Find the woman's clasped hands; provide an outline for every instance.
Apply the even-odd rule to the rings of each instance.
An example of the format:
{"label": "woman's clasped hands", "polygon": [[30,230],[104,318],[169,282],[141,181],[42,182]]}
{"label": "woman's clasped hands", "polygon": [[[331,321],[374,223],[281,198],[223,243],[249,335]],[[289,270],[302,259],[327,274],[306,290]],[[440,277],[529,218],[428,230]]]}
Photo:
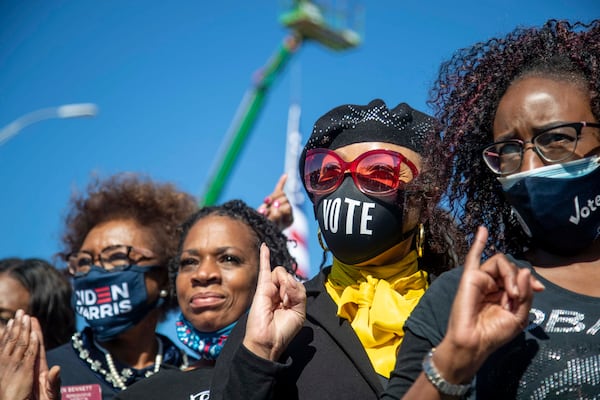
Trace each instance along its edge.
{"label": "woman's clasped hands", "polygon": [[55,366],[48,370],[42,332],[37,319],[26,314],[22,310],[18,310],[14,318],[10,320],[0,339],[0,400],[53,400],[60,399],[60,368]]}

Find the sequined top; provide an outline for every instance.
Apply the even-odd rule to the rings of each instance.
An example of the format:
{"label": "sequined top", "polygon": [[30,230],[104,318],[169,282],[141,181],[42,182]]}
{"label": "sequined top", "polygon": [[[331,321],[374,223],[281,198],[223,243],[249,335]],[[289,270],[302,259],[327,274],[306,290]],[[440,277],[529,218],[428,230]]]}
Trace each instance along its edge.
{"label": "sequined top", "polygon": [[[546,290],[535,294],[530,314],[530,324],[522,333],[490,356],[477,375],[474,390],[468,399],[528,399],[532,400],[551,399],[600,399],[600,298],[582,295],[569,291],[550,282],[535,273],[530,264],[524,261],[514,260],[519,267],[532,269],[532,273],[545,285]],[[399,355],[396,370],[388,388],[388,398],[400,398],[420,373],[420,362],[430,348],[438,345],[445,333],[451,307],[458,285],[462,269],[456,269],[441,275],[435,280],[411,315],[405,325],[412,333],[423,339],[411,341],[406,339]],[[404,360],[409,353],[414,360]]]}

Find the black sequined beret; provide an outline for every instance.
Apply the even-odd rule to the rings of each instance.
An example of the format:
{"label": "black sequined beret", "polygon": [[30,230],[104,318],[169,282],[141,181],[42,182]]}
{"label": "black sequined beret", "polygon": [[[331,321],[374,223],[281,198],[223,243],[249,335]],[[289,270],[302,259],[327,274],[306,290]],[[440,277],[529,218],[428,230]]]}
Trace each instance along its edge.
{"label": "black sequined beret", "polygon": [[326,148],[334,150],[345,145],[363,142],[382,142],[396,144],[410,149],[418,153],[422,153],[426,135],[433,127],[436,121],[433,117],[412,108],[406,103],[401,103],[394,108],[390,110],[382,100],[376,98],[367,105],[358,105],[348,104],[336,107],[322,116],[315,122],[312,133],[305,146],[299,160],[299,173],[304,174],[304,163],[307,150],[318,148]]}

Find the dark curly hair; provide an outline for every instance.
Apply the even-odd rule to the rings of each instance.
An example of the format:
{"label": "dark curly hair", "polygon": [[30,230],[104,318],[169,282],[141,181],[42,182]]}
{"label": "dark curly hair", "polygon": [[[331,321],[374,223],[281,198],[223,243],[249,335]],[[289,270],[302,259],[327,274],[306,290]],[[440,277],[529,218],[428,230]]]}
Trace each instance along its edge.
{"label": "dark curly hair", "polygon": [[178,272],[180,257],[183,249],[183,245],[191,228],[200,220],[209,216],[224,216],[241,222],[249,227],[254,233],[256,237],[256,243],[257,249],[263,241],[268,247],[270,251],[270,260],[272,268],[279,266],[283,266],[287,271],[296,276],[297,266],[296,260],[290,254],[287,246],[288,240],[281,230],[275,223],[271,221],[241,200],[230,200],[221,205],[209,206],[203,207],[186,220],[180,227],[180,238],[177,255],[171,263],[170,270],[172,297],[176,297],[174,283]]}
{"label": "dark curly hair", "polygon": [[[419,268],[435,276],[458,266],[462,263],[465,254],[463,249],[467,248],[466,240],[459,227],[456,219],[441,201],[443,194],[443,184],[442,177],[439,173],[439,166],[435,157],[431,158],[427,156],[429,152],[429,147],[425,146],[421,154],[422,160],[422,172],[412,181],[407,184],[404,199],[404,209],[419,208],[419,222],[424,228],[423,254],[419,259]],[[425,142],[440,145],[438,130],[432,129],[426,134]],[[414,239],[413,247],[417,248],[418,232]],[[439,129],[438,123],[435,129]]]}
{"label": "dark curly hair", "polygon": [[419,268],[433,275],[439,275],[443,272],[458,266],[463,260],[464,254],[456,249],[462,249],[466,247],[466,243],[456,221],[448,211],[439,206],[433,206],[434,202],[430,202],[428,206],[421,214],[421,222],[424,226],[424,232],[425,238],[424,242],[423,255],[419,260]]}
{"label": "dark curly hair", "polygon": [[447,187],[446,198],[453,216],[459,221],[463,234],[471,239],[478,226],[483,224],[489,229],[490,237],[486,255],[490,255],[498,251],[520,255],[531,244],[511,213],[500,186],[492,172],[484,164],[480,149],[493,141],[492,128],[496,110],[501,98],[512,83],[525,77],[535,76],[570,82],[590,95],[593,114],[600,120],[600,19],[589,23],[549,20],[542,27],[518,28],[502,38],[494,38],[456,52],[449,61],[442,64],[429,101],[441,123],[441,142],[432,142],[425,157],[435,161],[438,178]]}
{"label": "dark curly hair", "polygon": [[[167,270],[169,261],[175,256],[179,237],[178,226],[197,209],[197,204],[192,196],[177,189],[173,184],[156,182],[145,176],[129,173],[115,175],[103,180],[96,178],[89,185],[85,194],[75,195],[71,201],[71,206],[65,220],[66,229],[63,238],[64,249],[60,256],[67,257],[71,252],[79,251],[88,233],[97,225],[111,220],[123,218],[132,219],[141,225],[152,230],[161,265]],[[175,302],[171,301],[167,304],[172,307]]]}
{"label": "dark curly hair", "polygon": [[38,320],[42,330],[46,351],[68,342],[75,331],[75,316],[71,304],[72,287],[66,275],[61,272],[45,260],[34,258],[23,259],[19,258],[8,258],[0,260],[0,275],[5,274],[18,281],[30,294],[28,309],[24,311]]}

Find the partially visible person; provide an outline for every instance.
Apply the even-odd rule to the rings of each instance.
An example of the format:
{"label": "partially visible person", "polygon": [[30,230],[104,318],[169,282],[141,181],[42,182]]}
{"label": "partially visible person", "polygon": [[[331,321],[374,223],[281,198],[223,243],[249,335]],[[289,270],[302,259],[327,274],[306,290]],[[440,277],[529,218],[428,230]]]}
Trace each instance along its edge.
{"label": "partially visible person", "polygon": [[0,261],[0,335],[4,329],[8,321],[13,318],[19,309],[37,319],[42,329],[45,348],[51,349],[68,342],[75,331],[75,315],[71,303],[72,290],[71,285],[66,276],[45,260],[34,258],[5,258]]}
{"label": "partially visible person", "polygon": [[84,318],[87,326],[80,332],[75,333],[70,342],[47,353],[48,365],[60,365],[61,390],[65,393],[77,393],[93,398],[109,399],[132,384],[156,373],[166,364],[180,369],[188,366],[188,356],[165,336],[155,332],[158,323],[175,304],[169,300],[170,286],[168,275],[168,263],[176,254],[178,239],[177,227],[198,208],[192,196],[179,190],[173,184],[156,182],[146,177],[133,174],[118,174],[102,180],[98,179],[91,182],[86,192],[75,196],[65,219],[64,248],[63,254],[73,278],[75,311]]}
{"label": "partially visible person", "polygon": [[118,395],[117,399],[209,399],[209,386],[214,364],[238,319],[248,311],[255,291],[259,269],[259,250],[262,243],[268,247],[270,255],[269,260],[271,266],[283,266],[292,277],[295,273],[295,261],[288,251],[286,238],[275,224],[240,200],[232,200],[221,205],[204,207],[194,214],[183,224],[179,250],[170,270],[175,280],[176,294],[181,312],[177,324],[177,335],[182,344],[192,351],[198,360],[183,371],[176,369],[163,369],[159,373],[132,386]]}
{"label": "partially visible person", "polygon": [[266,197],[261,205],[257,209],[258,212],[276,224],[282,231],[290,226],[293,222],[293,212],[292,207],[285,193],[284,189],[287,179],[287,174],[283,174],[280,178],[271,194]]}
{"label": "partially visible person", "polygon": [[600,212],[600,19],[588,23],[551,20],[540,27],[520,28],[508,34],[457,52],[443,67],[433,96],[439,106],[443,143],[431,145],[431,153],[439,162],[439,171],[449,171],[449,205],[474,243],[463,269],[451,271],[438,277],[406,322],[406,332],[386,398],[433,399],[464,397],[482,399],[597,399],[600,392]]}
{"label": "partially visible person", "polygon": [[434,134],[435,119],[403,103],[390,110],[382,100],[376,99],[366,105],[347,104],[335,108],[318,119],[300,157],[300,169],[305,187],[313,204],[324,247],[333,254],[333,265],[322,270],[320,274],[306,283],[306,317],[304,313],[300,287],[277,275],[261,279],[247,320],[241,320],[232,333],[217,362],[211,390],[211,399],[345,399],[350,398],[377,399],[382,392],[395,363],[396,353],[403,340],[402,329],[404,322],[429,285],[433,274],[451,267],[455,259],[452,221],[437,207],[437,183],[429,178],[427,166],[421,156],[426,136]]}

